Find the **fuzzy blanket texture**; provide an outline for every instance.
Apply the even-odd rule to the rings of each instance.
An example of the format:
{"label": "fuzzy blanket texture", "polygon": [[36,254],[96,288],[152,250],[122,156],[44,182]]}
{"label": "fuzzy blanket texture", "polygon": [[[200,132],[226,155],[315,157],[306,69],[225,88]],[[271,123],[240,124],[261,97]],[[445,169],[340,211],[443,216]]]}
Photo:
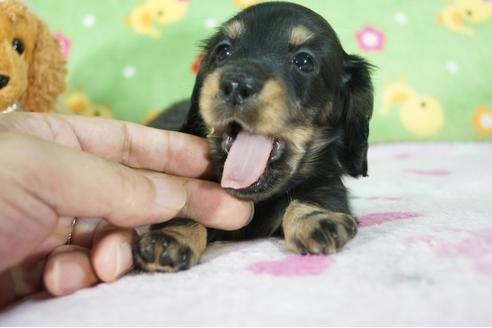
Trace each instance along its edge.
{"label": "fuzzy blanket texture", "polygon": [[148,274],[128,275],[116,283],[99,285],[62,298],[53,299],[41,294],[16,304],[0,315],[0,325],[267,325],[492,325],[492,216],[491,185],[492,143],[429,144],[397,144],[372,146],[369,153],[370,177],[365,179],[346,179],[351,192],[353,208],[360,221],[359,234],[342,252],[332,256],[298,256],[287,253],[281,240],[267,239],[248,242],[215,244],[209,248],[200,264],[188,271],[172,274]]}

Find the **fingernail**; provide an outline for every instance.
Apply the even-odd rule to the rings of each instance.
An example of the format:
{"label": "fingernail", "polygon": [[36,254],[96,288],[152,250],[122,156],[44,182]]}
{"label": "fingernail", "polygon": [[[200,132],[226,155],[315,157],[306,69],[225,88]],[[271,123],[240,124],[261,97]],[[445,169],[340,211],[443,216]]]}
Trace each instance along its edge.
{"label": "fingernail", "polygon": [[85,287],[85,276],[83,268],[77,264],[73,264],[67,261],[63,265],[63,270],[60,269],[61,264],[55,263],[54,268],[54,276],[56,289],[58,290],[59,295],[63,295],[68,294],[82,287]]}
{"label": "fingernail", "polygon": [[249,218],[246,224],[244,225],[246,226],[253,220],[255,213],[255,205],[252,201],[250,204],[251,204],[251,213]]}
{"label": "fingernail", "polygon": [[114,279],[116,279],[127,273],[131,268],[133,264],[132,255],[132,249],[130,244],[126,242],[120,244],[117,248],[116,253],[116,261],[115,268]]}
{"label": "fingernail", "polygon": [[54,262],[51,273],[51,283],[53,288],[52,289],[55,293],[59,294],[60,292],[60,281],[61,279],[60,274],[60,270],[58,261],[54,261]]}
{"label": "fingernail", "polygon": [[186,191],[183,185],[177,183],[170,179],[160,178],[153,176],[149,176],[149,179],[154,183],[156,194],[155,193],[156,200],[155,200],[158,207],[168,210],[178,210],[182,209],[186,202],[187,196]]}

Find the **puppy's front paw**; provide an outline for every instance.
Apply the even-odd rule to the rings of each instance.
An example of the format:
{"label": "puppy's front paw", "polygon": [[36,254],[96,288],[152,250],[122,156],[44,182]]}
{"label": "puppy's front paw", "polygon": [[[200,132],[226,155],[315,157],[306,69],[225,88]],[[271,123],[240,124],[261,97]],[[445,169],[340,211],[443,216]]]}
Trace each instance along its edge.
{"label": "puppy's front paw", "polygon": [[145,271],[154,272],[152,271],[169,272],[174,272],[188,269],[198,261],[198,255],[194,253],[192,249],[182,241],[180,241],[172,235],[161,230],[151,231],[144,235],[134,246],[133,252],[136,266]]}
{"label": "puppy's front paw", "polygon": [[331,254],[336,252],[342,248],[346,243],[354,237],[357,231],[357,221],[351,216],[344,213],[333,212],[313,205],[295,201],[290,204],[285,213],[283,219],[283,229],[286,242],[289,249],[301,254]]}
{"label": "puppy's front paw", "polygon": [[174,219],[163,223],[151,226],[151,230],[142,236],[142,238],[134,245],[133,252],[134,261],[137,267],[145,271],[173,272],[187,269],[196,264],[197,264],[207,245],[207,231],[204,226],[188,219]]}

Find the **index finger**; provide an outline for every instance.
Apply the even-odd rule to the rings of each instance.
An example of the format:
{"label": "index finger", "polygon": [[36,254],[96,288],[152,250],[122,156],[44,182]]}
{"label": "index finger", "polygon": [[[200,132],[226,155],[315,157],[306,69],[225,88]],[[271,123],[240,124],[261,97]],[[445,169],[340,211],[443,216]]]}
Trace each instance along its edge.
{"label": "index finger", "polygon": [[183,133],[156,129],[126,122],[101,118],[54,114],[26,113],[12,113],[0,115],[0,131],[21,132],[52,141],[88,152],[105,159],[119,163],[134,168],[165,172],[169,174],[190,177],[202,177],[210,173],[210,163],[208,159],[207,144],[205,139]]}

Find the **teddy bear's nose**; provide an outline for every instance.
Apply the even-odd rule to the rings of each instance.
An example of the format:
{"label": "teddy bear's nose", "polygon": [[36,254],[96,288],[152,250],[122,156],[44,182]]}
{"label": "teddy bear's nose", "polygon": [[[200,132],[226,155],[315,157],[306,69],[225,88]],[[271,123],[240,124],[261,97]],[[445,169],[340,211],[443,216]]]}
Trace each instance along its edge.
{"label": "teddy bear's nose", "polygon": [[6,86],[8,85],[10,79],[9,77],[4,75],[0,75],[0,89],[2,89]]}

